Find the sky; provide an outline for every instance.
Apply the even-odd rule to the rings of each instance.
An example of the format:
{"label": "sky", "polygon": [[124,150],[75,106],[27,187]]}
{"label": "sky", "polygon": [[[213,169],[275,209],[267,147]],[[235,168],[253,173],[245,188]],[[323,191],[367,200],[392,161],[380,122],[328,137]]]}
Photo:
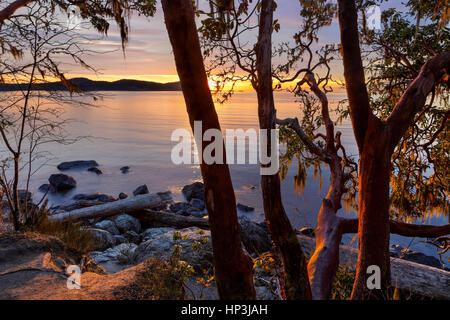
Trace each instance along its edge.
{"label": "sky", "polygon": [[[124,55],[122,51],[120,36],[116,25],[113,22],[107,36],[100,36],[93,31],[88,32],[89,36],[98,39],[94,41],[93,48],[104,53],[90,56],[86,60],[100,72],[88,74],[84,69],[75,68],[71,70],[71,76],[83,76],[99,80],[115,80],[127,78],[161,82],[179,81],[177,75],[170,44],[165,27],[161,6],[158,1],[157,11],[154,17],[148,18],[134,14],[130,20],[130,31],[129,40]],[[299,14],[299,2],[292,0],[278,0],[278,7],[274,15],[274,19],[279,19],[281,26],[280,31],[274,35],[274,42],[289,41],[300,25]],[[322,43],[330,43],[339,38],[339,31],[337,21],[333,21],[332,25],[323,29],[320,39]],[[256,42],[256,37],[248,40]]]}
{"label": "sky", "polygon": [[[66,65],[65,72],[70,77],[87,77],[94,80],[105,80],[112,81],[122,79],[135,79],[160,82],[172,82],[178,80],[171,48],[164,22],[160,1],[158,1],[156,15],[149,18],[133,14],[130,20],[129,42],[124,53],[122,50],[121,39],[116,25],[113,21],[107,36],[101,36],[86,22],[87,27],[78,31],[93,40],[86,47],[99,53],[84,57],[86,61],[98,71],[93,73],[71,63]],[[299,29],[301,22],[299,14],[300,5],[298,0],[277,0],[277,9],[274,15],[274,19],[278,19],[281,26],[280,31],[272,36],[274,45],[281,42],[292,41],[292,35]],[[339,39],[339,27],[336,17],[330,26],[322,28],[319,34],[319,42],[316,47],[331,43],[336,43]],[[332,72],[333,78],[341,80],[343,76],[341,61],[338,60],[332,63]],[[390,0],[387,4],[383,4],[382,9],[401,6],[401,0]],[[256,44],[256,33],[251,35],[246,40]],[[60,14],[59,19],[67,22],[67,14]]]}

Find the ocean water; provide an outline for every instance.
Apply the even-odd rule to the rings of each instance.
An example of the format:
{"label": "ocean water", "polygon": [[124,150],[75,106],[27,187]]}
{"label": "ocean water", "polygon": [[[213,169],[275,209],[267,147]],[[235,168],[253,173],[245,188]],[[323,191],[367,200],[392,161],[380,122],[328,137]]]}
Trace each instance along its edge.
{"label": "ocean water", "polygon": [[[121,191],[130,194],[138,185],[147,184],[151,192],[171,190],[176,200],[182,200],[181,189],[185,185],[201,179],[199,165],[175,165],[171,160],[171,150],[178,142],[170,141],[173,130],[183,128],[190,130],[182,92],[109,92],[97,103],[98,107],[67,107],[64,116],[74,120],[66,128],[72,137],[79,136],[90,136],[70,145],[48,144],[44,147],[51,155],[51,159],[44,164],[31,179],[31,189],[36,200],[43,195],[36,190],[41,184],[46,183],[49,176],[58,172],[56,165],[63,161],[80,160],[97,160],[104,175],[98,175],[84,170],[76,170],[66,172],[77,180],[77,188],[64,195],[49,195],[49,201],[54,204],[70,203],[74,194],[99,192],[117,196]],[[303,193],[299,194],[295,188],[294,177],[297,173],[297,164],[294,160],[282,185],[283,202],[292,224],[296,228],[316,226],[316,219],[322,200],[328,189],[328,168],[322,168],[322,183],[313,177],[312,170],[308,170],[308,179]],[[264,218],[260,185],[259,167],[254,164],[229,165],[236,196],[238,202],[256,208],[252,213],[239,213],[261,222]],[[256,94],[249,92],[236,93],[226,104],[217,104],[216,109],[223,129],[258,129]],[[285,93],[276,93],[275,98],[278,118],[301,116],[300,106],[292,95]],[[436,249],[419,238],[406,238],[393,235],[391,242],[436,256]],[[350,123],[346,120],[335,129],[342,132],[342,140],[348,155],[356,155],[357,151]],[[345,98],[343,94],[330,95],[331,109],[335,108],[338,100]],[[432,217],[426,223],[445,224],[447,219],[443,217]],[[343,241],[356,246],[357,241],[353,235],[345,235]],[[356,217],[355,213],[341,208],[340,216]],[[130,166],[131,170],[128,174],[122,174],[119,169],[123,166]],[[36,163],[37,167],[44,163]]]}

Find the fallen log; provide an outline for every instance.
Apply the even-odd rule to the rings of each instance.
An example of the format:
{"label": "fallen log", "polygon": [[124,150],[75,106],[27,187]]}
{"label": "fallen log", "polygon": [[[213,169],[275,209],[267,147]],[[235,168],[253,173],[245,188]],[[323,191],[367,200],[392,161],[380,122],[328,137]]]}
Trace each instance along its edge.
{"label": "fallen log", "polygon": [[157,194],[150,194],[140,195],[135,197],[103,204],[74,210],[49,216],[48,219],[51,222],[65,222],[69,221],[74,222],[87,219],[112,216],[117,214],[134,212],[148,208],[157,207],[169,199],[166,193],[159,193]]}
{"label": "fallen log", "polygon": [[[398,288],[430,297],[449,300],[450,298],[450,272],[444,270],[394,257],[391,257],[391,281],[392,285]],[[354,272],[356,269],[358,250],[352,247],[341,245],[339,254],[340,258],[339,264],[346,267],[350,271]],[[315,239],[299,235],[298,239],[307,255],[315,249]]]}

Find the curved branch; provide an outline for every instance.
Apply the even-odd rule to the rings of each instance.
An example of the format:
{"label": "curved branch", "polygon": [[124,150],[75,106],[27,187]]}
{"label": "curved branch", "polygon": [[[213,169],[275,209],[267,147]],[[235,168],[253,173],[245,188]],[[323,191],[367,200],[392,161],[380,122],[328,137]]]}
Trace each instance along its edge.
{"label": "curved branch", "polygon": [[8,19],[19,9],[34,1],[35,0],[17,0],[10,4],[2,10],[0,12],[0,25],[4,23],[4,21]]}

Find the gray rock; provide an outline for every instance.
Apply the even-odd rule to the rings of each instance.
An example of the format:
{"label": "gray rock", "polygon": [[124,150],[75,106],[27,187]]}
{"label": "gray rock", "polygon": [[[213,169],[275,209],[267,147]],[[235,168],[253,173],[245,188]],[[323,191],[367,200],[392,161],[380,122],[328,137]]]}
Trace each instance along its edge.
{"label": "gray rock", "polygon": [[109,220],[104,220],[99,222],[94,225],[95,228],[105,230],[109,232],[113,235],[119,235],[120,233],[117,227],[113,221]]}
{"label": "gray rock", "polygon": [[199,217],[201,218],[207,215],[207,213],[198,209],[194,207],[189,207],[185,212],[189,215],[191,215],[195,217]]}
{"label": "gray rock", "polygon": [[[212,257],[213,259],[211,243],[210,231],[202,230],[195,227],[178,230],[171,230],[156,237],[140,244],[137,249],[137,261],[140,262],[152,257],[161,257],[166,260],[171,254],[175,245],[177,244],[182,246],[181,259],[191,265],[197,272],[201,272],[205,269],[207,270],[212,267]],[[174,241],[173,237],[175,232],[179,232],[182,240]],[[201,244],[197,251],[193,247],[194,242],[196,245]]]}
{"label": "gray rock", "polygon": [[128,166],[123,166],[125,167],[121,167],[120,170],[123,174],[127,174],[130,170],[130,167]]}
{"label": "gray rock", "polygon": [[201,211],[205,209],[205,202],[203,200],[195,198],[192,198],[189,203],[191,206],[196,208]]}
{"label": "gray rock", "polygon": [[49,184],[42,184],[38,189],[38,191],[43,193],[50,192],[54,192],[54,188]]}
{"label": "gray rock", "polygon": [[54,188],[55,192],[62,192],[70,190],[76,187],[77,184],[75,179],[73,177],[63,174],[52,174],[49,178],[50,185]]}
{"label": "gray rock", "polygon": [[128,230],[130,231],[126,231],[123,235],[129,242],[134,243],[139,243],[141,240],[141,236],[139,234],[132,230]]}
{"label": "gray rock", "polygon": [[313,238],[315,237],[314,230],[313,228],[305,227],[304,227],[300,229],[299,232],[304,235],[309,237],[313,237]]}
{"label": "gray rock", "polygon": [[255,210],[253,207],[251,207],[238,203],[237,205],[237,209],[243,212],[251,212]]}
{"label": "gray rock", "polygon": [[251,254],[255,254],[259,255],[265,252],[271,251],[273,250],[270,235],[266,224],[259,224],[249,220],[246,216],[239,216],[239,222],[241,237],[241,239],[247,252]]}
{"label": "gray rock", "polygon": [[117,272],[127,268],[136,263],[136,251],[137,245],[132,243],[124,243],[108,249],[102,252],[96,251],[90,253],[90,257],[94,260],[94,262],[103,267],[109,274]]}
{"label": "gray rock", "polygon": [[170,204],[169,208],[171,212],[178,213],[180,211],[184,211],[188,209],[189,205],[188,203],[182,202],[176,202],[171,204]]}
{"label": "gray rock", "polygon": [[121,233],[124,233],[128,231],[133,231],[137,233],[139,233],[141,229],[141,225],[139,221],[135,218],[127,214],[122,214],[115,217],[114,216],[114,221],[117,227]]}
{"label": "gray rock", "polygon": [[148,189],[147,185],[143,184],[145,185],[142,185],[137,188],[133,191],[133,195],[135,196],[144,194],[148,194],[149,193],[149,189]]}
{"label": "gray rock", "polygon": [[92,201],[107,202],[112,202],[117,201],[117,198],[114,197],[110,195],[98,193],[93,193],[95,194],[79,194],[75,195],[72,199],[77,201],[84,200]]}
{"label": "gray rock", "polygon": [[100,229],[92,228],[87,229],[90,231],[95,241],[94,242],[94,250],[104,250],[111,247],[115,245],[116,241],[112,234],[107,231]]}
{"label": "gray rock", "polygon": [[87,171],[95,173],[98,175],[102,175],[104,173],[101,170],[95,167],[91,167],[87,169]]}
{"label": "gray rock", "polygon": [[57,168],[62,171],[73,169],[87,168],[91,167],[95,167],[99,165],[96,161],[92,160],[78,160],[76,161],[64,162],[58,165]]}
{"label": "gray rock", "polygon": [[192,198],[196,198],[205,201],[204,190],[204,186],[202,182],[195,182],[195,183],[188,185],[184,186],[182,190],[182,192],[188,202],[191,201]]}
{"label": "gray rock", "polygon": [[155,238],[165,233],[176,229],[168,227],[162,227],[160,228],[152,228],[146,229],[142,234],[141,232],[141,236],[144,242]]}
{"label": "gray rock", "polygon": [[114,235],[114,237],[116,241],[116,245],[124,243],[128,243],[128,239],[126,238],[122,235]]}
{"label": "gray rock", "polygon": [[24,202],[28,202],[28,203],[32,202],[32,197],[33,199],[32,193],[28,191],[28,192],[25,190],[18,190],[18,193],[19,201]]}
{"label": "gray rock", "polygon": [[437,268],[442,268],[441,262],[436,257],[426,255],[420,252],[410,250],[399,245],[392,245],[390,248],[390,255],[402,259],[421,264],[426,265]]}
{"label": "gray rock", "polygon": [[119,199],[123,200],[124,199],[128,198],[128,195],[125,193],[121,192],[119,195]]}

